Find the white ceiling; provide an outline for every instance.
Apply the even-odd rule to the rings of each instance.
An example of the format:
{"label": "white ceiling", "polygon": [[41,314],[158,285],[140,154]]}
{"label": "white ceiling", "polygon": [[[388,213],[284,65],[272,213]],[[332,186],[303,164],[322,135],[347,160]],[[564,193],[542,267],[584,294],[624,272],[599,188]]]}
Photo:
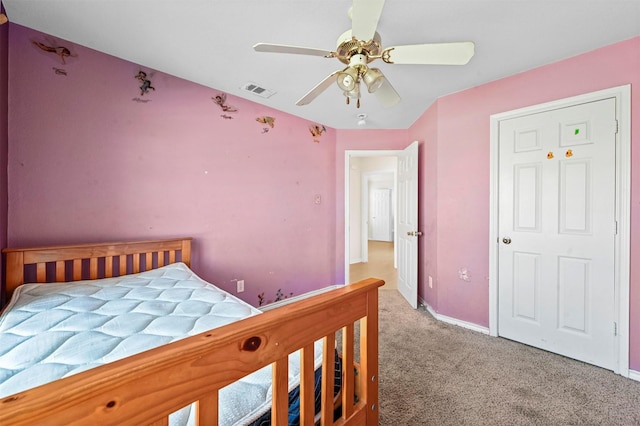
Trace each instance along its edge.
{"label": "white ceiling", "polygon": [[[475,42],[475,55],[466,66],[395,65],[377,61],[372,64],[382,71],[403,99],[393,108],[382,108],[373,94],[363,93],[361,108],[347,104],[338,86],[331,86],[308,106],[296,106],[295,102],[329,74],[345,66],[336,59],[298,55],[255,52],[252,47],[257,42],[292,45],[335,50],[337,37],[352,26],[347,13],[352,0],[30,0],[2,0],[10,21],[138,64],[271,107],[337,129],[364,128],[357,125],[359,112],[368,114],[366,128],[406,129],[439,97],[640,35],[640,0],[386,0],[377,29],[384,47],[435,42],[471,41]],[[249,81],[276,92],[267,100],[241,89]]]}

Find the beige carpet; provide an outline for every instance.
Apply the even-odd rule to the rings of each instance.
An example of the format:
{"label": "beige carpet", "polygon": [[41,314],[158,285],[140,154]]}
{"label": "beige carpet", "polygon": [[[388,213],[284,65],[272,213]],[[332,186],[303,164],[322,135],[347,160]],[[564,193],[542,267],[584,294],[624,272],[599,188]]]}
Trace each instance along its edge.
{"label": "beige carpet", "polygon": [[640,383],[600,368],[508,340],[489,336],[435,320],[424,308],[413,310],[397,291],[380,290],[379,346],[380,426],[418,425],[456,426],[501,425],[604,425],[627,426],[640,425]]}
{"label": "beige carpet", "polygon": [[[453,426],[509,426],[524,425],[563,426],[567,425],[640,426],[640,383],[600,368],[508,340],[489,336],[460,327],[437,321],[423,307],[413,310],[397,291],[397,274],[393,266],[393,243],[369,241],[370,262],[350,265],[351,282],[371,276],[384,279],[386,283],[379,291],[379,328],[380,426],[422,425]],[[360,355],[356,344],[356,359]]]}
{"label": "beige carpet", "polygon": [[384,289],[397,289],[397,271],[394,267],[394,242],[374,241],[370,240],[368,245],[369,255],[368,263],[357,263],[350,265],[350,281],[355,282],[363,279],[372,277],[382,279],[385,281]]}

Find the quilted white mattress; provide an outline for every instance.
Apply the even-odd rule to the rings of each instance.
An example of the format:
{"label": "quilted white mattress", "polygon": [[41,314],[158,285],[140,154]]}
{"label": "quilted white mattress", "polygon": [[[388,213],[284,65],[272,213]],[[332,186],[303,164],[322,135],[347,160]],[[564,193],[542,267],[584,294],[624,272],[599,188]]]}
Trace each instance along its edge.
{"label": "quilted white mattress", "polygon": [[[8,307],[0,318],[0,398],[165,344],[260,313],[257,309],[230,294],[199,278],[184,263],[176,263],[158,269],[124,277],[59,284],[25,284],[16,290]],[[248,424],[270,408],[271,382],[271,368],[266,367],[220,390],[220,425]],[[289,390],[298,385],[299,365],[298,354],[291,354],[289,361]],[[193,423],[193,410],[188,407],[170,416],[171,423],[176,425]],[[321,362],[321,346],[316,342],[316,368]]]}

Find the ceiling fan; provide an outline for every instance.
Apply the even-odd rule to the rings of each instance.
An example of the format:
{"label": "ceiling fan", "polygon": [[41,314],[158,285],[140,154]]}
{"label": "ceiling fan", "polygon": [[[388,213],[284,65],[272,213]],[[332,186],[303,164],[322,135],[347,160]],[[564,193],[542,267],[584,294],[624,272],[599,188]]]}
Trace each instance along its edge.
{"label": "ceiling fan", "polygon": [[373,93],[384,107],[392,107],[400,101],[400,96],[378,68],[369,68],[368,63],[381,58],[385,63],[394,64],[465,65],[474,54],[474,42],[433,43],[397,46],[382,49],[380,37],[376,30],[385,0],[354,0],[350,12],[353,26],[338,38],[336,51],[286,45],[258,43],[253,46],[254,51],[297,54],[336,58],[348,66],[333,72],[295,103],[300,106],[308,104],[335,82],[339,86],[346,98],[346,103],[350,104],[350,99],[355,99],[357,107],[360,108],[360,83],[363,81],[369,93]]}

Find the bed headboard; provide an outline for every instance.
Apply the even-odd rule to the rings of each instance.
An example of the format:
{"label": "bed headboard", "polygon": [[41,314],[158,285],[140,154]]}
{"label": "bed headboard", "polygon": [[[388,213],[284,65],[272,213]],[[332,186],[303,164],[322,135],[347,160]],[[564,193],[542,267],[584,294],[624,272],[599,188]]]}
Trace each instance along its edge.
{"label": "bed headboard", "polygon": [[[44,283],[49,282],[63,282],[114,277],[132,273],[136,273],[160,267],[178,260],[190,266],[192,237],[184,238],[142,241],[136,242],[121,242],[54,246],[30,248],[8,248],[1,250],[5,257],[6,278],[5,295],[8,299],[18,286],[25,283],[26,276],[32,282]],[[34,275],[32,280],[29,274]]]}

